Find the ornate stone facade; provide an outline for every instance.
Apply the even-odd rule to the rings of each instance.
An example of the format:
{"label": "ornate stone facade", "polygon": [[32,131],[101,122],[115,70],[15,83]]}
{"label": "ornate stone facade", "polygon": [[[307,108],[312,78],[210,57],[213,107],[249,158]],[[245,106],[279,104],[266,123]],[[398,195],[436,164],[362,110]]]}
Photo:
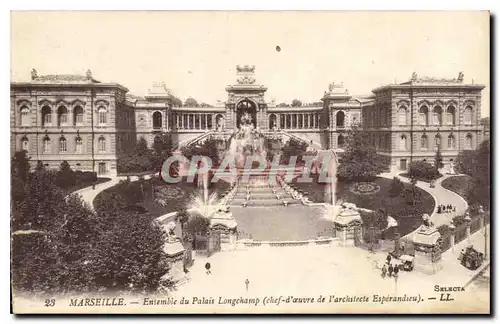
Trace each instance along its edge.
{"label": "ornate stone facade", "polygon": [[102,175],[116,175],[116,163],[121,153],[142,137],[151,145],[160,134],[169,133],[180,147],[212,136],[227,139],[239,125],[240,116],[244,113],[250,114],[253,123],[265,136],[285,141],[291,138],[306,142],[315,148],[330,148],[342,153],[348,131],[353,125],[371,132],[372,142],[380,153],[390,157],[392,168],[404,171],[412,159],[432,160],[439,145],[446,164],[453,160],[460,150],[477,148],[483,138],[483,126],[480,122],[481,91],[485,86],[463,83],[463,73],[454,79],[419,78],[415,72],[408,82],[388,85],[374,89],[373,94],[365,96],[352,96],[342,83],[331,83],[318,103],[289,106],[276,104],[265,100],[267,88],[256,81],[254,66],[237,66],[236,83],[226,87],[228,99],[214,107],[179,107],[174,104],[174,97],[163,82],[155,82],[145,97],[131,96],[125,87],[114,83],[102,83],[94,79],[90,70],[84,75],[40,75],[33,69],[31,82],[11,82],[11,151],[26,149],[34,164],[39,160],[50,167],[57,168],[64,159],[75,169],[97,172]]}

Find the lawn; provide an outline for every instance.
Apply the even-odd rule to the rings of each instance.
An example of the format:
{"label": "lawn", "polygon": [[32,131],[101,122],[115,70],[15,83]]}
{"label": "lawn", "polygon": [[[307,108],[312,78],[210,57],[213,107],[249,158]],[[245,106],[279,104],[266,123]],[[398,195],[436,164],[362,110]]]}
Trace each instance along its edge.
{"label": "lawn", "polygon": [[[403,196],[390,197],[389,191],[392,180],[383,178],[377,178],[373,181],[364,183],[354,182],[349,183],[345,182],[338,182],[336,191],[337,193],[337,204],[344,202],[348,202],[353,203],[360,207],[372,210],[376,210],[384,207],[388,214],[398,221],[398,227],[400,235],[404,235],[411,232],[420,226],[422,222],[422,216],[424,213],[431,214],[434,208],[435,202],[432,196],[425,191],[419,188],[416,189],[420,196],[420,201],[413,205],[409,205]],[[300,183],[294,180],[292,183],[296,188],[306,192],[311,200],[315,202],[325,202],[325,185],[316,182],[306,183]],[[404,183],[405,188],[412,188],[410,184]]]}
{"label": "lawn", "polygon": [[[186,182],[185,179],[178,183],[168,183],[156,178],[152,179],[132,182],[132,185],[140,188],[142,183],[144,196],[139,203],[130,206],[130,208],[135,210],[149,213],[153,219],[168,213],[178,211],[186,207],[194,195],[200,194],[197,185],[191,182]],[[218,179],[218,182],[211,184],[209,188],[209,194],[216,192],[220,197],[229,187],[229,183]],[[122,192],[122,188],[119,184],[103,191],[104,192],[115,192],[125,197],[125,193]],[[156,198],[160,197],[165,201],[165,205],[159,204]],[[98,195],[96,199],[100,196]]]}
{"label": "lawn", "polygon": [[441,182],[442,187],[446,189],[450,190],[456,193],[465,199],[467,199],[467,193],[472,186],[473,185],[471,177],[466,175],[462,175],[460,176],[453,176],[446,179]]}

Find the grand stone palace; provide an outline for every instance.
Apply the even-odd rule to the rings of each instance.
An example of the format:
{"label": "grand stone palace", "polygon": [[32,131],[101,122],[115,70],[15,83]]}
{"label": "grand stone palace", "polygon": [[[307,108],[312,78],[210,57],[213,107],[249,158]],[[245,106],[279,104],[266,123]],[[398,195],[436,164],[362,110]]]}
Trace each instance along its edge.
{"label": "grand stone palace", "polygon": [[179,146],[194,144],[211,136],[228,139],[237,127],[243,113],[252,115],[252,123],[266,136],[285,141],[292,139],[305,142],[313,149],[331,149],[342,153],[350,127],[356,126],[362,128],[370,133],[372,143],[380,154],[390,157],[392,170],[406,170],[410,161],[426,159],[432,162],[436,150],[440,148],[446,164],[453,160],[461,150],[476,149],[483,139],[483,126],[480,122],[482,85],[465,83],[463,72],[450,79],[419,77],[415,72],[407,82],[379,87],[366,96],[354,96],[340,83],[331,83],[321,98],[321,103],[296,106],[277,105],[266,100],[267,88],[255,80],[255,66],[237,66],[237,78],[235,84],[226,87],[227,100],[216,107],[190,107],[175,105],[175,98],[163,83],[154,83],[148,94],[143,97],[129,95],[126,87],[116,83],[106,83],[95,80],[89,70],[86,75],[39,75],[33,70],[30,82],[11,82],[11,151],[27,150],[33,164],[40,160],[48,167],[57,168],[63,160],[68,161],[73,169],[97,172],[101,175],[117,175],[117,159],[141,137],[151,144],[163,134],[169,133]]}

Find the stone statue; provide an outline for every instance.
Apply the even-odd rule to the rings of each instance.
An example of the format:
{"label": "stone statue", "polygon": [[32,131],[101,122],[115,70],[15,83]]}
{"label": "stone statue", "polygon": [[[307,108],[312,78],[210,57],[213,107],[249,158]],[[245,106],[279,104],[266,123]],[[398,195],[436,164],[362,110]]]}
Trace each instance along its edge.
{"label": "stone statue", "polygon": [[455,174],[455,166],[453,162],[450,162],[450,169],[449,173],[453,175]]}
{"label": "stone statue", "polygon": [[412,75],[411,79],[412,81],[416,81],[418,77],[417,73],[415,72],[413,72]]}
{"label": "stone statue", "polygon": [[329,90],[330,92],[333,91],[335,83],[333,82],[329,84]]}
{"label": "stone statue", "polygon": [[87,79],[90,79],[88,80],[92,79],[92,74],[90,69],[89,68],[86,72],[86,75]]}
{"label": "stone statue", "polygon": [[423,222],[423,225],[425,229],[427,229],[433,226],[433,224],[431,220],[430,221],[430,216],[427,214],[423,214],[422,218]]}
{"label": "stone statue", "polygon": [[167,232],[167,241],[170,242],[174,242],[178,240],[178,238],[175,234],[175,230],[176,226],[175,222],[171,221],[172,222],[167,223],[165,227],[165,228]]}
{"label": "stone statue", "polygon": [[34,80],[38,77],[36,69],[32,69],[31,74],[31,79]]}
{"label": "stone statue", "polygon": [[458,77],[458,81],[461,82],[462,82],[464,78],[464,74],[461,70],[461,72],[459,72]]}

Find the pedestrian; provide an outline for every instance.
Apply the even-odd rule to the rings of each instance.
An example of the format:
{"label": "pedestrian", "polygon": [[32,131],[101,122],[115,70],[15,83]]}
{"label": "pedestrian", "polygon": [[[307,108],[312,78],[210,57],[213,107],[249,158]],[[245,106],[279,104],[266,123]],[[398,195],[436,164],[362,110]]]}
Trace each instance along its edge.
{"label": "pedestrian", "polygon": [[206,273],[207,275],[211,274],[211,265],[208,261],[205,265]]}
{"label": "pedestrian", "polygon": [[386,278],[385,277],[387,273],[387,267],[385,263],[382,268],[382,278]]}
{"label": "pedestrian", "polygon": [[398,266],[395,266],[393,272],[394,270],[394,277],[397,277],[398,276],[399,268]]}
{"label": "pedestrian", "polygon": [[437,213],[440,214],[441,214],[441,205],[438,205],[437,209]]}
{"label": "pedestrian", "polygon": [[455,214],[456,210],[456,206],[453,206],[453,211]]}
{"label": "pedestrian", "polygon": [[391,260],[391,256],[392,255],[388,254],[386,260],[387,260],[387,264],[390,264]]}
{"label": "pedestrian", "polygon": [[388,276],[391,277],[392,275],[392,273],[394,269],[392,265],[393,264],[389,264],[388,271]]}
{"label": "pedestrian", "polygon": [[250,283],[249,279],[247,277],[245,281],[246,291],[248,292],[249,283]]}

